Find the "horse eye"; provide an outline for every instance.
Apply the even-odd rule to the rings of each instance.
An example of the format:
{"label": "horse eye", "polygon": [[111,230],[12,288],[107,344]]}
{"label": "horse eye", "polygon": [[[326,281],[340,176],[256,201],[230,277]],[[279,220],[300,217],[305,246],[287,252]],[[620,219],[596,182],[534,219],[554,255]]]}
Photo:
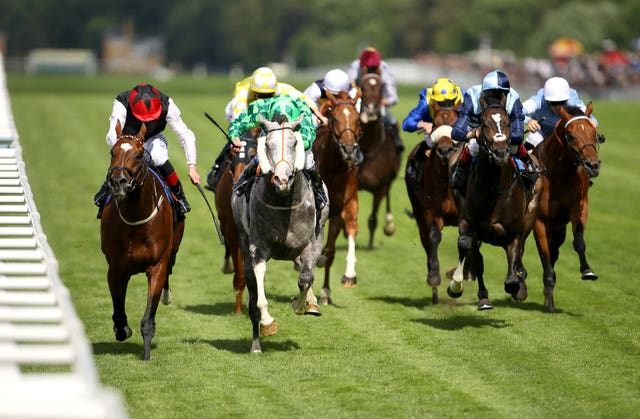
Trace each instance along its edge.
{"label": "horse eye", "polygon": [[136,154],[136,160],[141,160],[144,156],[144,152],[140,152]]}

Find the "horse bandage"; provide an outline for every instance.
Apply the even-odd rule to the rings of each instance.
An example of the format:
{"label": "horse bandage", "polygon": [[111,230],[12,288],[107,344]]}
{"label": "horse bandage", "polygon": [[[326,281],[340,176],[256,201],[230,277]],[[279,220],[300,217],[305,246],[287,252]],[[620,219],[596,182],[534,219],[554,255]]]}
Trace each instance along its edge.
{"label": "horse bandage", "polygon": [[431,139],[434,144],[438,144],[439,140],[443,137],[451,137],[452,127],[448,125],[441,125],[432,132],[430,136]]}

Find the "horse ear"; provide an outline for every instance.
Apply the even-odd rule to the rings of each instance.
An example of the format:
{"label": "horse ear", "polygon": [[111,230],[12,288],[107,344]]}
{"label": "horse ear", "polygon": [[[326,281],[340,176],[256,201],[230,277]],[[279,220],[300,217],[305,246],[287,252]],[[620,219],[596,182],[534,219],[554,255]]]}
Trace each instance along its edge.
{"label": "horse ear", "polygon": [[593,105],[591,101],[587,104],[585,115],[589,117],[592,114],[593,110]]}
{"label": "horse ear", "polygon": [[325,92],[329,101],[335,104],[336,100],[336,98],[332,93],[332,92],[327,89],[325,89]]}
{"label": "horse ear", "polygon": [[320,107],[319,112],[321,115],[325,115],[326,111],[331,109],[331,105],[329,101],[325,101]]}
{"label": "horse ear", "polygon": [[117,137],[120,137],[122,133],[122,127],[120,121],[121,120],[117,120],[115,130]]}
{"label": "horse ear", "polygon": [[481,109],[483,110],[487,108],[487,102],[485,97],[483,96],[485,95],[480,95],[480,96],[479,100]]}
{"label": "horse ear", "polygon": [[362,98],[362,90],[358,87],[355,89],[357,90],[356,95],[354,99],[354,102],[358,102],[357,101]]}
{"label": "horse ear", "polygon": [[145,136],[147,131],[146,126],[144,123],[142,123],[140,129],[137,136],[141,138],[144,142]]}
{"label": "horse ear", "polygon": [[569,120],[571,117],[567,111],[565,106],[560,106],[560,114],[563,120]]}

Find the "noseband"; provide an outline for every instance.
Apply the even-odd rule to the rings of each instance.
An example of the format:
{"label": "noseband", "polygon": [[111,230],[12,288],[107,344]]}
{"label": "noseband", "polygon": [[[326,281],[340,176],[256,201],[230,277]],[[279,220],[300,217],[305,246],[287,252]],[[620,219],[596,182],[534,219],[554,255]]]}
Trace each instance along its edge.
{"label": "noseband", "polygon": [[[128,191],[132,191],[138,186],[142,186],[146,178],[148,172],[147,167],[148,167],[148,163],[146,158],[144,158],[141,166],[136,175],[132,169],[126,166],[119,165],[115,166],[109,168],[108,173],[108,178],[111,178],[114,172],[119,170],[127,173],[129,180],[126,186]],[[139,137],[127,135],[126,136],[119,137],[127,139],[134,140],[142,144],[142,142]],[[148,154],[147,150],[144,150],[145,154]]]}

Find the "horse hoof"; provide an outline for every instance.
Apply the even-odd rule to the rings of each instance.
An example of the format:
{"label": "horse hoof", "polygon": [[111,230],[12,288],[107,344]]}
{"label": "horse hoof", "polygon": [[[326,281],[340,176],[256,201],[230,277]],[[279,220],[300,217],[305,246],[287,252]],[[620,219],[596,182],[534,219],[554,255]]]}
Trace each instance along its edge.
{"label": "horse hoof", "polygon": [[357,285],[357,277],[350,278],[345,276],[342,277],[341,284],[346,288],[355,288]]}
{"label": "horse hoof", "polygon": [[389,223],[391,224],[386,224],[383,230],[386,236],[391,236],[395,233],[396,227],[394,223]]}
{"label": "horse hoof", "polygon": [[323,305],[328,305],[332,304],[331,294],[331,290],[328,288],[322,288],[321,290],[320,303]]}
{"label": "horse hoof", "polygon": [[320,268],[324,268],[327,260],[327,258],[325,255],[321,255],[318,259],[316,263],[316,267]]}
{"label": "horse hoof", "polygon": [[[274,320],[273,322],[267,325],[260,324],[260,333],[264,336],[270,336],[275,334],[278,332],[279,328],[277,321]],[[253,349],[252,347],[252,351],[253,353]]]}
{"label": "horse hoof", "polygon": [[259,340],[253,340],[250,353],[262,353],[261,346]]}
{"label": "horse hoof", "polygon": [[221,272],[224,274],[231,274],[235,272],[234,266],[233,265],[229,260],[225,260],[222,266],[221,267]]}
{"label": "horse hoof", "polygon": [[462,289],[458,292],[454,292],[451,288],[450,286],[448,287],[447,288],[447,294],[452,298],[456,299],[461,297],[463,293],[463,289],[461,288]]}
{"label": "horse hoof", "polygon": [[321,316],[318,305],[313,303],[308,303],[306,306],[304,314],[306,315]]}
{"label": "horse hoof", "polygon": [[166,305],[170,304],[172,301],[172,295],[170,289],[163,289],[161,293],[161,295],[160,299],[163,304]]}
{"label": "horse hoof", "polygon": [[114,327],[115,336],[116,340],[121,342],[124,341],[132,336],[132,331],[128,325],[123,326],[125,327],[119,328]]}
{"label": "horse hoof", "polygon": [[479,311],[492,309],[493,307],[489,299],[481,299],[478,304],[478,309]]}
{"label": "horse hoof", "polygon": [[582,272],[582,280],[597,280],[598,278],[597,274],[595,274],[592,270],[588,269]]}
{"label": "horse hoof", "polygon": [[504,289],[507,294],[516,295],[519,291],[520,287],[518,282],[516,281],[517,282],[509,283],[505,282],[504,287]]}

